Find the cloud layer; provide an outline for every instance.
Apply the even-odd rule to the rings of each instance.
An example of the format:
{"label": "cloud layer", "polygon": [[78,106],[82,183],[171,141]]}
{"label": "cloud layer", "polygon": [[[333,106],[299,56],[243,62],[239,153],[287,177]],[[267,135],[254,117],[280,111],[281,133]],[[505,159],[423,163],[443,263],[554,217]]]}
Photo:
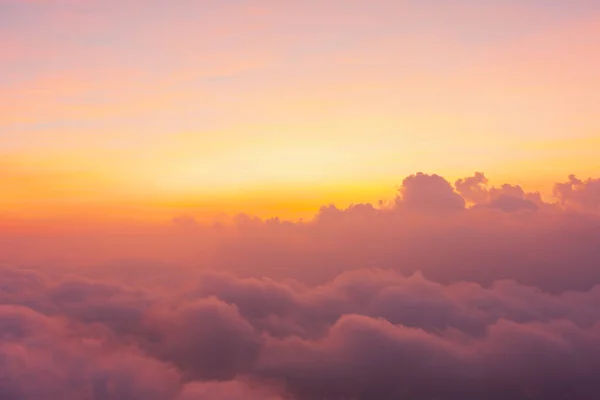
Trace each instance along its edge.
{"label": "cloud layer", "polygon": [[[118,236],[112,231],[30,236],[5,233],[4,248],[14,251],[0,270],[0,398],[10,400],[57,399],[150,399],[163,400],[296,399],[591,399],[600,391],[596,376],[600,366],[600,226],[598,180],[572,178],[555,186],[557,203],[551,204],[517,186],[488,187],[485,175],[478,173],[452,184],[437,175],[416,174],[405,179],[397,198],[388,205],[357,204],[345,209],[327,206],[310,222],[262,221],[242,214],[231,224],[206,227],[187,217],[176,218],[170,227],[147,228],[123,227]],[[27,255],[40,248],[36,258]],[[60,254],[74,257],[50,258]]]}

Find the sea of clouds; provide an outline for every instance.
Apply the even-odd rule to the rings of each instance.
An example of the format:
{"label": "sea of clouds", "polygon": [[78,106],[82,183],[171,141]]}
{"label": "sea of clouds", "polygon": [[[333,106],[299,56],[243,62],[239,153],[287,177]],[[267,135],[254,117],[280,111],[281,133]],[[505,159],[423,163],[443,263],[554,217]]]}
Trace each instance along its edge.
{"label": "sea of clouds", "polygon": [[239,215],[232,224],[203,225],[190,217],[177,217],[168,226],[146,227],[132,225],[96,227],[88,230],[0,231],[0,400],[157,400],[408,399],[412,400],[519,399],[595,399],[600,391],[600,180],[571,178],[556,185],[552,204],[514,184],[491,188],[481,172],[451,184],[441,176],[418,174],[406,177],[395,200],[377,205],[357,204],[345,209],[325,205],[312,221],[290,222]]}

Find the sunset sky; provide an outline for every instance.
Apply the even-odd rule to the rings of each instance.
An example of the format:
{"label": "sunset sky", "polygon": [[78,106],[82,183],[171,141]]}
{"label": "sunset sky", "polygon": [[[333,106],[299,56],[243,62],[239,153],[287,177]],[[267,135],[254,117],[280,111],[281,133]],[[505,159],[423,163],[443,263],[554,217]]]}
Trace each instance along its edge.
{"label": "sunset sky", "polygon": [[106,212],[112,208],[153,213],[185,208],[200,213],[245,211],[261,215],[301,216],[328,202],[343,204],[389,198],[405,175],[416,172],[440,173],[451,180],[483,170],[493,183],[513,182],[550,197],[553,183],[573,173],[583,177],[596,176],[600,166],[600,2],[594,0],[332,1],[207,0],[170,2],[155,0],[0,0],[0,170],[3,211],[25,216],[52,216],[67,212]]}
{"label": "sunset sky", "polygon": [[0,0],[0,400],[600,400],[600,0]]}

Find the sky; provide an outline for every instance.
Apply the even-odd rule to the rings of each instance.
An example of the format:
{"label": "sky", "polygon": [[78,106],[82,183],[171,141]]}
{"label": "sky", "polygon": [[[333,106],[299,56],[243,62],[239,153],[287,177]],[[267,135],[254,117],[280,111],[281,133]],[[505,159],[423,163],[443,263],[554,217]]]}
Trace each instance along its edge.
{"label": "sky", "polygon": [[262,216],[306,217],[328,201],[343,205],[361,201],[375,201],[393,196],[400,178],[415,172],[439,173],[453,180],[483,170],[493,182],[511,181],[551,196],[553,182],[562,181],[571,173],[590,178],[598,172],[600,85],[600,4],[591,0],[558,1],[433,1],[223,1],[55,0],[0,0],[0,174],[3,180],[2,209],[15,215],[46,218],[67,213],[135,213],[164,217],[177,208],[200,214],[247,211]]}
{"label": "sky", "polygon": [[0,0],[0,399],[5,400],[466,400],[587,400],[600,398],[600,117],[600,2],[596,0],[276,0]]}

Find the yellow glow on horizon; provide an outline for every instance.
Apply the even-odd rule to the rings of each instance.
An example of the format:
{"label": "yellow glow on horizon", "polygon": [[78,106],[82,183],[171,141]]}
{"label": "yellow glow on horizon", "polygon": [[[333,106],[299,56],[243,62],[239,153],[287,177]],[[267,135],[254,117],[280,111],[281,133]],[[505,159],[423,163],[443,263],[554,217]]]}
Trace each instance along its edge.
{"label": "yellow glow on horizon", "polygon": [[[164,218],[181,213],[204,215],[223,212],[289,217],[314,213],[322,204],[346,204],[390,199],[405,176],[418,172],[441,174],[450,182],[482,170],[494,185],[512,183],[551,196],[553,184],[573,173],[583,178],[597,176],[600,169],[600,74],[600,8],[584,12],[566,7],[559,15],[539,4],[479,3],[434,7],[415,2],[354,2],[342,11],[333,3],[314,8],[286,2],[268,2],[247,8],[208,2],[187,2],[189,21],[168,20],[158,2],[143,6],[148,16],[112,30],[120,7],[106,7],[82,16],[74,9],[73,20],[63,21],[63,11],[72,3],[39,7],[15,5],[14,22],[0,39],[11,51],[0,56],[0,177],[3,185],[0,211],[32,216],[75,215],[135,215],[141,218]],[[506,30],[506,18],[519,23]],[[30,24],[32,16],[49,24]]]}

